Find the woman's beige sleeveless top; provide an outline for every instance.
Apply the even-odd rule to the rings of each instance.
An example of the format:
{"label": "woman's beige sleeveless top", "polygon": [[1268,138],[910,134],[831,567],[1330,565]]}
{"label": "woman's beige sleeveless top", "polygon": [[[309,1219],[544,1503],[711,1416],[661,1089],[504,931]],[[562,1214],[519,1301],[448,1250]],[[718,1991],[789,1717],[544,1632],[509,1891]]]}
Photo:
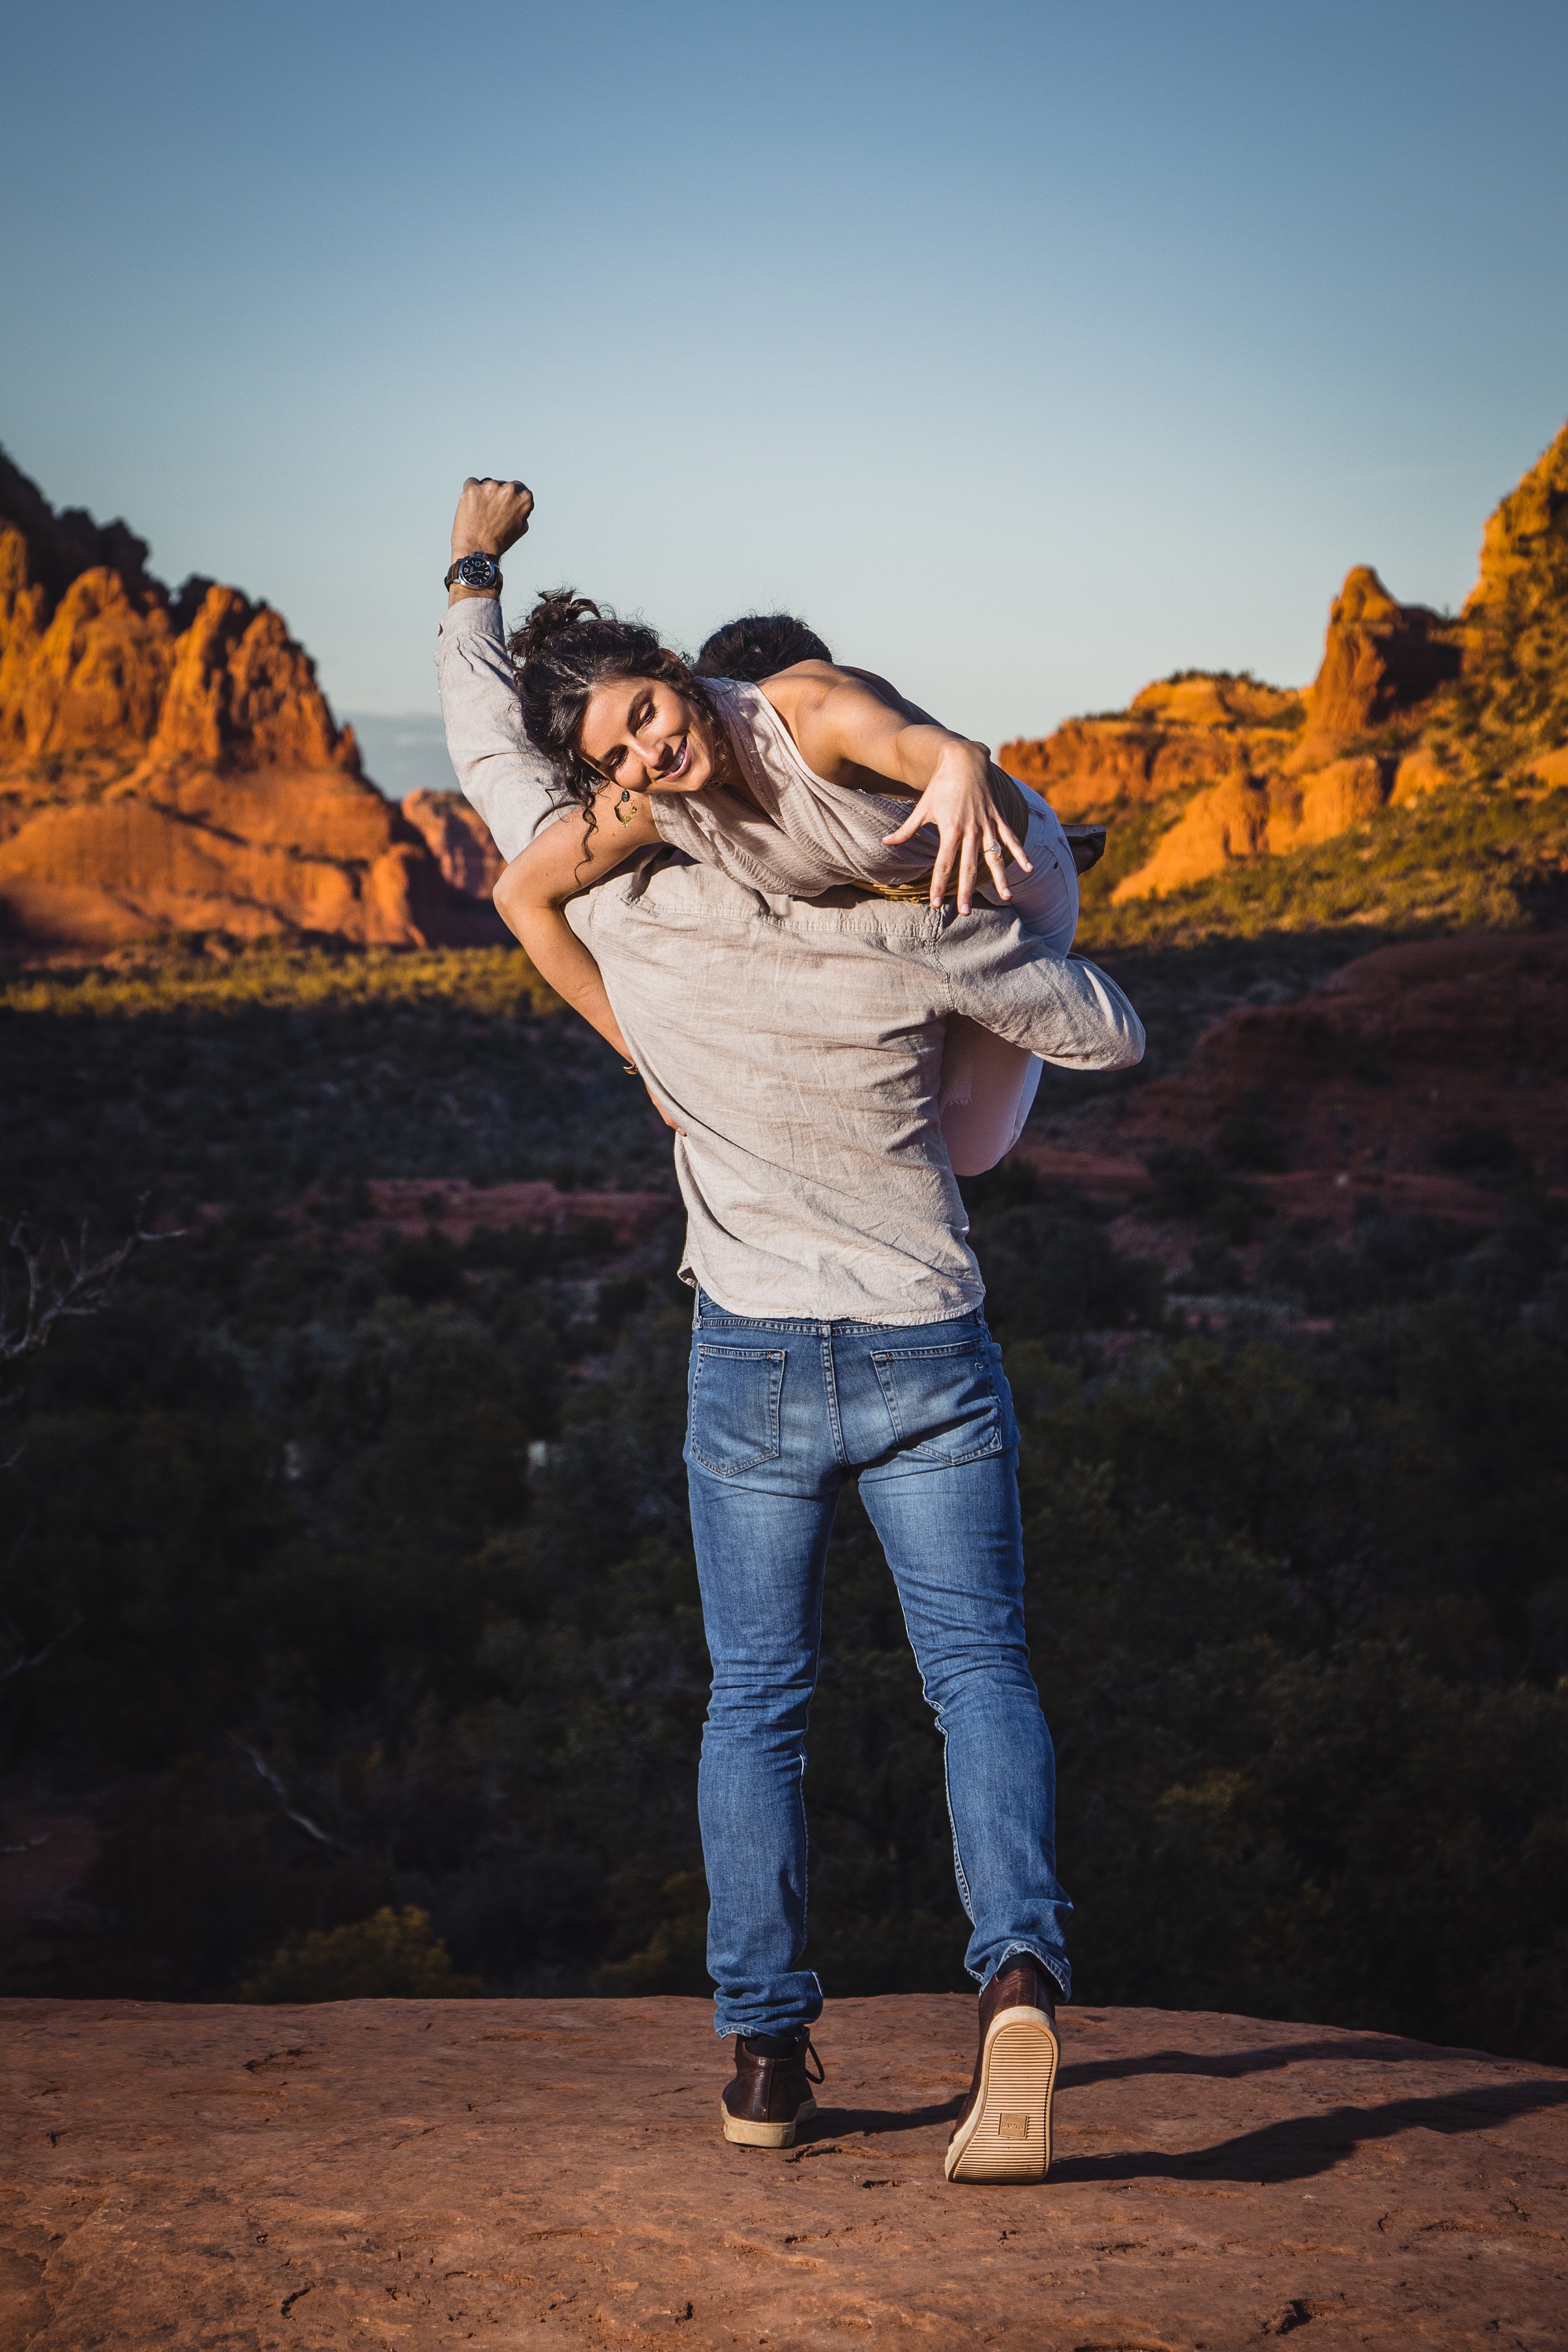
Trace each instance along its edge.
{"label": "woman's beige sleeveless top", "polygon": [[661,838],[742,883],[807,900],[847,882],[878,890],[924,896],[936,845],[934,827],[902,846],[887,847],[879,836],[900,826],[913,803],[830,782],[807,767],[784,722],[759,688],[745,682],[703,679],[757,808],[721,787],[690,793],[658,792],[649,795],[653,820]]}

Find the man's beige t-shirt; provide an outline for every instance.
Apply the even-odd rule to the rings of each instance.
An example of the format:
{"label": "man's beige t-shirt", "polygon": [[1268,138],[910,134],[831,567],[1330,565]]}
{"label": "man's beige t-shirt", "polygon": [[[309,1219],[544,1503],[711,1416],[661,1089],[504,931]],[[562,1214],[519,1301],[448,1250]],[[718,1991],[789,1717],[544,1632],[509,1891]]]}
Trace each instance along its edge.
{"label": "man's beige t-shirt", "polygon": [[[978,1307],[984,1292],[938,1120],[944,1023],[961,1014],[1062,1066],[1101,1070],[1137,1062],[1144,1047],[1142,1024],[1120,989],[1089,963],[1053,951],[1006,910],[984,908],[968,917],[845,892],[846,905],[775,897],[667,851],[616,873],[567,907],[568,920],[599,963],[616,1018],[653,1094],[686,1131],[675,1139],[675,1169],[689,1219],[682,1271],[731,1313],[914,1326]],[[437,658],[450,748],[458,777],[509,856],[555,814],[550,772],[521,735],[514,684],[495,603],[470,599],[447,613]]]}
{"label": "man's beige t-shirt", "polygon": [[675,1139],[675,1167],[689,1218],[682,1271],[733,1313],[918,1325],[958,1315],[981,1304],[984,1285],[966,1239],[967,1218],[938,1125],[944,1020],[959,1013],[1061,1065],[1095,1069],[1138,1058],[1142,1031],[1121,992],[1091,965],[1041,949],[1014,919],[988,910],[963,919],[876,899],[841,908],[765,897],[702,866],[668,865],[613,877],[568,906],[568,919],[599,962],[617,1020],[653,1094],[686,1131]]}

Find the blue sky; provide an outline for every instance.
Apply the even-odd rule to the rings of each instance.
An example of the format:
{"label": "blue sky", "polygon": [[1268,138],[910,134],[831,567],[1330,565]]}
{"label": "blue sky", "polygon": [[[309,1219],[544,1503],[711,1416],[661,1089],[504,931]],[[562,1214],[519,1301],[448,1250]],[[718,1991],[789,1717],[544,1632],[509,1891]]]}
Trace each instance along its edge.
{"label": "blue sky", "polygon": [[309,645],[337,707],[394,714],[434,709],[430,657],[452,500],[466,471],[521,472],[540,498],[536,527],[509,567],[509,606],[565,579],[689,643],[738,609],[800,609],[846,657],[881,667],[955,724],[994,740],[1112,704],[1175,666],[1224,665],[1295,682],[1315,668],[1329,598],[1352,562],[1373,561],[1399,596],[1456,605],[1469,589],[1483,517],[1568,415],[1568,10],[1554,5],[135,5],[7,11],[0,439],[52,499],[131,520],[171,581],[199,568],[268,598]]}

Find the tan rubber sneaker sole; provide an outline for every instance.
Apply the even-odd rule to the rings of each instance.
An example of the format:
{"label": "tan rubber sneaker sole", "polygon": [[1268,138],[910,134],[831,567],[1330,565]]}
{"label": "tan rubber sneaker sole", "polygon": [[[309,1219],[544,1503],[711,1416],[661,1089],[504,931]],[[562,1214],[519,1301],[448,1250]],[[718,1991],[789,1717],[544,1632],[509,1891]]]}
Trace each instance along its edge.
{"label": "tan rubber sneaker sole", "polygon": [[943,2165],[946,2179],[957,2183],[1038,2181],[1044,2179],[1050,2164],[1052,2097],[1059,2059],[1059,2042],[1047,2012],[1032,2007],[1004,2010],[991,2021],[983,2053],[980,2089],[973,2107],[950,2144]]}
{"label": "tan rubber sneaker sole", "polygon": [[800,2105],[792,2120],[777,2123],[739,2118],[731,2114],[721,2095],[721,2109],[723,2136],[726,2141],[742,2145],[770,2147],[784,2147],[793,2145],[798,2126],[816,2115],[816,2102],[810,2096]]}

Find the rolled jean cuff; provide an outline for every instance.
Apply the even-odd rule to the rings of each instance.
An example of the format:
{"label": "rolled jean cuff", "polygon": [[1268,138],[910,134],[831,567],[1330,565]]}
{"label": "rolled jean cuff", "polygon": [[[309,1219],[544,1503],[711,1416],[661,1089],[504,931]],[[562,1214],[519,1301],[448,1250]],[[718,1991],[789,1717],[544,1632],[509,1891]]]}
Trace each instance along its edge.
{"label": "rolled jean cuff", "polygon": [[1049,1977],[1056,1986],[1064,2003],[1070,2003],[1072,1977],[1070,1965],[1063,1954],[1046,1955],[1034,1946],[1021,1943],[1008,1948],[981,1983],[982,1991],[996,1974],[1011,1961],[1023,1956],[1031,1958],[1042,1973]]}
{"label": "rolled jean cuff", "polygon": [[728,1995],[721,1988],[715,2000],[714,2030],[717,2037],[787,2036],[816,2023],[823,2012],[824,1998],[819,1979],[813,1971],[793,1970],[768,1984],[742,1985]]}

